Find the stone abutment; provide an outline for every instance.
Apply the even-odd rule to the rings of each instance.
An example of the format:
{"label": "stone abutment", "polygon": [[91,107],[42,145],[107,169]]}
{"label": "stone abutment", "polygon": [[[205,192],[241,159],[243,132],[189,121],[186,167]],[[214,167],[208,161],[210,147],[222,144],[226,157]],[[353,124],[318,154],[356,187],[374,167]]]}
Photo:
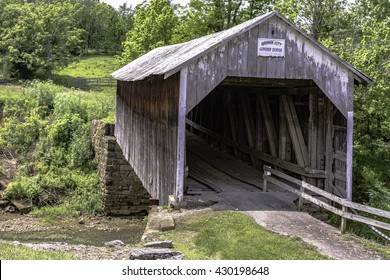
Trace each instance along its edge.
{"label": "stone abutment", "polygon": [[92,144],[98,164],[98,168],[100,177],[100,183],[104,199],[104,210],[107,215],[138,215],[147,214],[150,208],[150,195],[143,186],[141,182],[131,166],[124,157],[121,149],[117,143],[114,133],[114,124],[107,124],[100,120],[94,120],[92,123]]}

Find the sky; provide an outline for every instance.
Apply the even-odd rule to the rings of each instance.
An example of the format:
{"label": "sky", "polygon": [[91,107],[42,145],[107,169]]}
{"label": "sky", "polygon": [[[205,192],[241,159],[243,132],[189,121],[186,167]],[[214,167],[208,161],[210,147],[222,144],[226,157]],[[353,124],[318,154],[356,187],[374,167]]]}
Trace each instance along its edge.
{"label": "sky", "polygon": [[[125,2],[126,2],[131,5],[134,6],[142,2],[144,0],[101,0],[101,2],[104,2],[114,7],[115,8],[117,8]],[[177,3],[179,3],[183,5],[187,4],[190,1],[188,0],[175,0],[172,2]]]}

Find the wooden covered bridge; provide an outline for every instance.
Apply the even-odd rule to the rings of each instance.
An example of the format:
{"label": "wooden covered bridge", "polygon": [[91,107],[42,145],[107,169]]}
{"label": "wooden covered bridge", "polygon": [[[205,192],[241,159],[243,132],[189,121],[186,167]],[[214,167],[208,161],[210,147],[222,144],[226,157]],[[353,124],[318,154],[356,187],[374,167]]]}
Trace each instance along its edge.
{"label": "wooden covered bridge", "polygon": [[[351,201],[352,187],[353,97],[355,85],[366,85],[373,82],[368,77],[315,41],[277,12],[272,12],[236,26],[228,30],[202,37],[185,43],[157,48],[111,74],[117,81],[117,100],[115,136],[126,157],[152,198],[159,200],[160,205],[167,205],[170,194],[181,200],[185,191],[187,167],[191,175],[191,162],[186,162],[186,147],[192,153],[190,145],[194,134],[217,146],[223,151],[249,163],[260,171],[265,164],[296,178],[302,179],[330,193],[337,193]],[[202,155],[207,158],[207,152]]]}

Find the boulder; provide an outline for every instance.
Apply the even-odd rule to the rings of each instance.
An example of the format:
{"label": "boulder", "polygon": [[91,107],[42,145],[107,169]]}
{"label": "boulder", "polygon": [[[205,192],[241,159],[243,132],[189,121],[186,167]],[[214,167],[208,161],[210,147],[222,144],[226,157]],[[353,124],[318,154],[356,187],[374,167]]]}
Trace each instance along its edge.
{"label": "boulder", "polygon": [[7,212],[13,213],[17,211],[17,210],[14,206],[10,205],[6,206],[4,209],[4,211]]}
{"label": "boulder", "polygon": [[112,240],[114,241],[109,241],[104,243],[105,246],[110,247],[120,247],[125,245],[124,242],[123,242],[120,240]]}
{"label": "boulder", "polygon": [[32,209],[32,204],[30,200],[11,200],[12,204],[18,209],[21,214],[25,214],[29,213]]}
{"label": "boulder", "polygon": [[184,255],[179,252],[175,251],[171,249],[151,249],[147,248],[149,249],[138,249],[131,252],[130,257],[131,260],[160,260],[164,259],[173,260],[179,260],[184,258]]}
{"label": "boulder", "polygon": [[159,230],[162,231],[166,231],[175,229],[175,224],[174,219],[170,216],[165,216],[159,220]]}

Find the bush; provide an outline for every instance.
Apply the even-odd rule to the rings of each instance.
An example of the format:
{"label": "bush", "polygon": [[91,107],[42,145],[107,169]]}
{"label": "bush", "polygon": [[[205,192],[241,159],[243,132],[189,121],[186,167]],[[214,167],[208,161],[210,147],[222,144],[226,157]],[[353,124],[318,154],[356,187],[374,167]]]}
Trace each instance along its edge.
{"label": "bush", "polygon": [[[49,210],[41,210],[60,214],[91,213],[100,212],[103,206],[97,171],[96,163],[92,157],[90,133],[91,120],[95,118],[113,118],[113,113],[115,109],[115,96],[113,91],[95,91],[85,92],[77,90],[71,90],[54,85],[50,82],[42,82],[34,81],[26,84],[18,97],[7,98],[7,95],[0,92],[0,99],[5,110],[5,125],[0,130],[0,149],[8,148],[19,153],[20,162],[15,179],[6,189],[6,197],[11,198],[26,198],[32,200],[37,206],[50,205]],[[59,207],[54,205],[62,203]]]}

